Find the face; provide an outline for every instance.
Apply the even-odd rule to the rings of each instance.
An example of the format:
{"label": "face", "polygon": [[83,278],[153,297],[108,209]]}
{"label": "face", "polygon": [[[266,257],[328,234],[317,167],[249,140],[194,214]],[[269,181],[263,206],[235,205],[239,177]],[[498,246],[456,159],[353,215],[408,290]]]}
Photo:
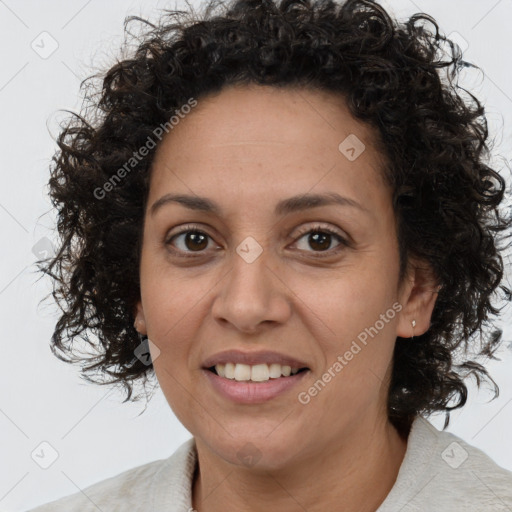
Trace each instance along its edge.
{"label": "face", "polygon": [[[422,301],[413,278],[399,283],[399,253],[390,190],[381,178],[382,157],[374,148],[374,132],[351,116],[340,96],[318,91],[236,86],[205,98],[162,140],[153,164],[144,228],[140,269],[141,299],[137,307],[138,330],[150,338],[156,376],[172,410],[201,446],[227,461],[242,465],[245,454],[256,454],[260,467],[274,468],[292,464],[346,441],[359,429],[386,416],[387,387],[396,336],[410,337],[427,329],[433,302]],[[246,362],[254,380],[268,378],[265,368],[286,374],[286,366],[308,368],[292,375],[259,382],[239,381],[248,377]],[[219,376],[206,368],[217,361],[235,371],[235,379]],[[342,198],[339,202],[305,201],[305,194]],[[168,194],[187,196],[191,199],[159,201]]]}

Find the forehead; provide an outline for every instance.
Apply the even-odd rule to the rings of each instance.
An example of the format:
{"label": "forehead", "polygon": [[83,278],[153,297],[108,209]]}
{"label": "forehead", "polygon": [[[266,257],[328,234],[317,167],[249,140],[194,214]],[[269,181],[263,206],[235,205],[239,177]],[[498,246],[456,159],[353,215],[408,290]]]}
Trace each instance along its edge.
{"label": "forehead", "polygon": [[155,195],[176,190],[203,196],[217,189],[229,190],[247,197],[248,193],[285,196],[301,193],[331,190],[357,196],[360,201],[376,200],[375,194],[387,187],[382,179],[383,156],[375,149],[375,134],[372,128],[351,116],[343,96],[323,91],[300,88],[280,88],[265,86],[231,86],[216,93],[199,99],[197,104],[164,138],[160,144],[153,163],[150,196],[156,199]]}
{"label": "forehead", "polygon": [[373,142],[376,135],[372,128],[352,116],[346,105],[344,96],[319,89],[289,88],[254,85],[230,85],[219,92],[200,98],[196,107],[175,126],[167,137],[183,143],[185,138],[191,142],[196,140],[211,147],[218,147],[224,145],[248,144],[251,140],[286,144],[304,143],[304,139],[309,139],[312,146],[317,144],[332,145],[333,137],[325,137],[329,133],[336,139],[344,135],[356,134],[369,143]]}

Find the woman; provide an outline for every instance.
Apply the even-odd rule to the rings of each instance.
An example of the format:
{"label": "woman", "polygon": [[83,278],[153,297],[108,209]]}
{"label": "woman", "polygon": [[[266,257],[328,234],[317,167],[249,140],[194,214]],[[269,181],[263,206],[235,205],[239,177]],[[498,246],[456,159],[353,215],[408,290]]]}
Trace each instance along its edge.
{"label": "woman", "polygon": [[63,242],[60,252],[44,271],[54,277],[59,287],[53,295],[67,304],[52,339],[54,352],[66,361],[78,361],[64,332],[73,327],[75,337],[90,329],[98,336],[100,352],[83,373],[99,372],[131,393],[134,384],[155,374],[173,412],[193,436],[170,457],[135,468],[36,510],[40,512],[80,510],[181,511],[337,510],[362,512],[512,510],[512,474],[451,433],[437,431],[425,419],[431,412],[461,408],[467,399],[466,377],[491,377],[468,353],[492,354],[501,344],[501,332],[483,329],[499,311],[493,299],[502,286],[503,266],[498,240],[509,233],[511,221],[500,213],[506,181],[485,163],[487,126],[479,100],[463,101],[453,80],[463,62],[457,50],[439,35],[434,19],[419,14],[402,25],[391,19],[381,6],[369,1],[328,2],[237,0],[223,13],[211,3],[198,18],[172,12],[146,35],[133,58],[120,61],[105,75],[93,122],[80,117],[62,131],[50,185]]}

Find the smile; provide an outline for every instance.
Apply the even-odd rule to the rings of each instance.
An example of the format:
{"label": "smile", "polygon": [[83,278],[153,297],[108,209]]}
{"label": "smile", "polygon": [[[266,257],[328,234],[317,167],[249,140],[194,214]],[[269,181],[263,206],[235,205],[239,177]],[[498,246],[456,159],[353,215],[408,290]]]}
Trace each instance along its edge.
{"label": "smile", "polygon": [[265,382],[270,380],[297,374],[308,369],[306,368],[301,368],[278,364],[260,364],[252,365],[236,363],[228,363],[224,364],[218,364],[208,369],[215,372],[219,376],[227,379],[239,381]]}
{"label": "smile", "polygon": [[[204,374],[215,392],[222,397],[238,404],[257,404],[271,400],[283,395],[297,385],[311,371],[306,368],[295,368],[293,374],[290,366],[260,364],[252,366],[241,364],[228,363],[224,365],[220,365],[203,370]],[[262,380],[256,381],[248,378],[250,371],[251,375],[255,367],[255,377]],[[221,366],[220,371],[224,371],[224,376],[219,375],[215,369]],[[277,369],[281,373],[277,378]],[[268,369],[260,368],[264,366]],[[268,372],[268,377],[264,379]],[[233,375],[233,377],[226,376]]]}

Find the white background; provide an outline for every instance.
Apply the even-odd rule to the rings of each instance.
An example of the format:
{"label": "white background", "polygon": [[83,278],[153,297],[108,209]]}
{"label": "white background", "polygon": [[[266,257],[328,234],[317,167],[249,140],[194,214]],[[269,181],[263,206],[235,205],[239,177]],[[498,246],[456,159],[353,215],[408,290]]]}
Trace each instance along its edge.
{"label": "white background", "polygon": [[[0,0],[0,131],[1,149],[0,226],[3,244],[0,253],[0,293],[2,365],[0,392],[0,511],[21,511],[77,491],[93,483],[153,460],[167,457],[190,436],[173,415],[159,389],[140,417],[146,402],[122,404],[120,395],[106,388],[89,384],[78,377],[78,368],[59,361],[50,353],[49,342],[58,314],[50,299],[40,305],[41,300],[50,290],[50,284],[35,271],[33,247],[44,237],[55,240],[52,230],[55,219],[45,189],[49,173],[48,167],[56,146],[52,139],[57,133],[57,120],[64,117],[58,110],[80,108],[79,81],[112,61],[123,38],[123,20],[126,15],[134,14],[155,19],[159,9],[176,7],[174,2],[156,1],[48,0],[44,1]],[[491,132],[495,136],[496,167],[502,168],[512,158],[512,87],[510,23],[512,12],[512,1],[445,0],[393,0],[391,9],[400,19],[421,11],[433,15],[446,35],[456,31],[469,44],[464,57],[482,67],[484,74],[468,76],[468,87],[485,103]],[[471,387],[470,402],[464,409],[453,414],[449,430],[486,452],[500,465],[512,470],[512,371],[512,344],[505,343],[501,361],[487,365],[502,391],[499,398],[488,404],[489,394]],[[30,456],[43,441],[49,442],[60,455],[48,469],[41,469]],[[59,43],[57,50],[44,60],[30,47],[45,30]],[[511,316],[509,307],[502,322],[505,338],[510,339],[511,330],[505,320]],[[444,417],[430,418],[439,429]],[[388,9],[391,2],[381,2]]]}

